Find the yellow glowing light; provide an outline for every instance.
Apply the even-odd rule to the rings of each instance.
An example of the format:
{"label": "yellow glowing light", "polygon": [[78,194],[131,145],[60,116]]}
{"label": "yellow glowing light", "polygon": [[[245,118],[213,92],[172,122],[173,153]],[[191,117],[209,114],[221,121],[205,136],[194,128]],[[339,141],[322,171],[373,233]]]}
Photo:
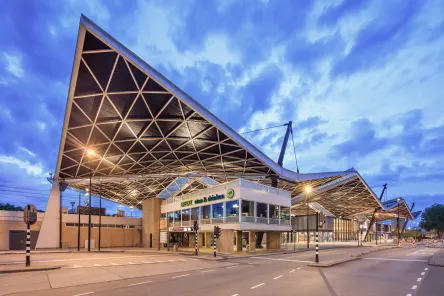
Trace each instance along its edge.
{"label": "yellow glowing light", "polygon": [[86,152],[88,156],[94,156],[95,155],[95,151],[91,149],[87,149]]}
{"label": "yellow glowing light", "polygon": [[306,186],[305,188],[305,192],[308,193],[309,193],[313,190],[312,189],[310,186]]}

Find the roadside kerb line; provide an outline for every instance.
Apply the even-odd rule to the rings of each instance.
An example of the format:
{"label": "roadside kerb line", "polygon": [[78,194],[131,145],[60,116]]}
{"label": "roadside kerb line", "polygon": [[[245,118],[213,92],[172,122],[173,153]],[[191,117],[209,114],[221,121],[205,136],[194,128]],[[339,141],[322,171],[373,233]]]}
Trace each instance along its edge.
{"label": "roadside kerb line", "polygon": [[76,294],[72,296],[79,296],[92,294],[95,292],[85,292],[87,293]]}
{"label": "roadside kerb line", "polygon": [[266,283],[262,283],[260,284],[259,284],[250,288],[251,289],[255,289],[265,284]]}
{"label": "roadside kerb line", "polygon": [[263,260],[271,260],[278,261],[295,262],[308,263],[312,263],[314,262],[310,261],[297,260],[289,259],[273,258],[265,257],[251,257],[251,258]]}
{"label": "roadside kerb line", "polygon": [[130,286],[134,286],[144,284],[150,283],[153,281],[144,281],[146,282],[142,282],[126,285],[129,287]]}

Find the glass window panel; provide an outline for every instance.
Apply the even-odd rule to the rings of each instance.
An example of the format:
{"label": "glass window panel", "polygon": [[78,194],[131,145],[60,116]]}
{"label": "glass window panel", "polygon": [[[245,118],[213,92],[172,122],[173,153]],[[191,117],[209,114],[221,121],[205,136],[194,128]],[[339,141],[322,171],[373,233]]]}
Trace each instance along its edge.
{"label": "glass window panel", "polygon": [[290,207],[285,207],[281,206],[281,219],[290,220]]}
{"label": "glass window panel", "polygon": [[168,215],[168,222],[171,223],[173,222],[174,213],[173,212],[169,212]]}
{"label": "glass window panel", "polygon": [[257,203],[257,217],[268,218],[268,209],[267,211],[268,205],[264,203]]}
{"label": "glass window panel", "polygon": [[270,218],[275,219],[279,219],[279,206],[270,204],[269,207],[270,214]]}
{"label": "glass window panel", "polygon": [[181,211],[179,210],[177,211],[175,211],[174,214],[174,218],[176,222],[181,221]]}
{"label": "glass window panel", "polygon": [[226,207],[227,207],[226,211],[226,215],[234,217],[239,216],[239,202],[238,200],[234,200],[232,201],[226,202]]}
{"label": "glass window panel", "polygon": [[185,209],[183,210],[182,211],[182,221],[190,221],[190,209]]}
{"label": "glass window panel", "polygon": [[210,219],[210,205],[206,205],[208,206],[202,206],[202,219]]}
{"label": "glass window panel", "polygon": [[192,221],[197,220],[199,220],[199,217],[200,207],[195,207],[197,208],[192,208],[191,211],[191,219]]}
{"label": "glass window panel", "polygon": [[223,217],[223,203],[216,203],[218,204],[213,204],[212,207],[213,213],[212,218],[219,218]]}
{"label": "glass window panel", "polygon": [[242,204],[241,209],[242,216],[254,216],[254,202],[250,201],[242,200]]}

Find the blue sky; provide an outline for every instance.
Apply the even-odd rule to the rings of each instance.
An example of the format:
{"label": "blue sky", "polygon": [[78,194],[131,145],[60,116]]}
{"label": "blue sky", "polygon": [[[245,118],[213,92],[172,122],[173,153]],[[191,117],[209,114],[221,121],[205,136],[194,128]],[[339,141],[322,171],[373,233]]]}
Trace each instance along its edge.
{"label": "blue sky", "polygon": [[[290,1],[88,1],[4,1],[0,15],[0,134],[0,202],[14,202],[20,206],[32,201],[44,209],[48,188],[46,177],[55,167],[80,15],[84,14],[115,37],[232,127],[240,132],[293,121],[299,166],[301,173],[344,170],[354,166],[378,193],[383,183],[388,183],[388,197],[404,196],[407,201],[416,201],[416,210],[444,200],[444,94],[444,1],[393,0]],[[281,128],[245,136],[273,159],[277,159],[285,128]],[[290,147],[284,165],[295,170],[294,156]],[[69,191],[65,204],[76,198],[77,194]],[[32,188],[31,192],[21,194],[17,188]],[[115,210],[116,205],[109,203],[107,208]]]}

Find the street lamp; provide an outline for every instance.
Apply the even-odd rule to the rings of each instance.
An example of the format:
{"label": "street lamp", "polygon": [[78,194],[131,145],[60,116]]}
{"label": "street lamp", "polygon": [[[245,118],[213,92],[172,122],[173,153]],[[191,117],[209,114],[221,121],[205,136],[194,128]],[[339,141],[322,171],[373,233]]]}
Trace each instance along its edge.
{"label": "street lamp", "polygon": [[306,221],[307,223],[306,227],[307,235],[307,250],[309,247],[310,236],[309,233],[309,194],[311,193],[312,189],[310,186],[306,186],[305,188],[307,204],[307,217]]}
{"label": "street lamp", "polygon": [[[90,251],[91,241],[90,243],[91,237],[91,198],[92,180],[92,168],[90,168],[90,172],[89,189],[89,218],[88,227],[88,252]],[[86,152],[88,158],[94,157],[96,153],[95,152],[95,151],[91,149],[87,149]]]}
{"label": "street lamp", "polygon": [[397,209],[397,215],[398,213],[397,222],[397,226],[398,240],[398,244],[399,246],[400,238],[400,228],[399,230],[400,226],[400,207],[399,209],[401,199],[399,198],[397,198],[397,204],[398,202]]}

